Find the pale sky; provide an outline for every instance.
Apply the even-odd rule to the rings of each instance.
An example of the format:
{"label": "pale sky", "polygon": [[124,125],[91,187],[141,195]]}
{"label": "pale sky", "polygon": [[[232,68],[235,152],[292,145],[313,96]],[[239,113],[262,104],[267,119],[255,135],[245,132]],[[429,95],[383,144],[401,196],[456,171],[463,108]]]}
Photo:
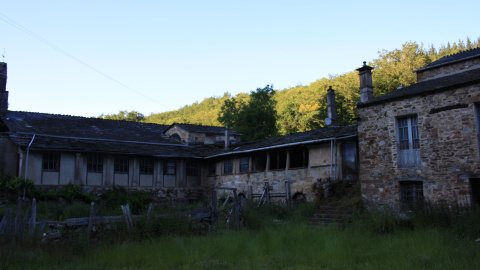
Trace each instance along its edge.
{"label": "pale sky", "polygon": [[438,46],[465,38],[477,39],[480,35],[480,1],[360,1],[260,1],[198,1],[126,1],[116,0],[46,1],[0,0],[0,49],[8,66],[9,109],[13,110],[86,116],[117,113],[121,110],[137,110],[145,115],[177,109],[212,96],[222,96],[226,91],[234,94],[251,91],[269,84],[280,90],[301,84],[307,85],[330,74],[341,74],[352,71],[361,66],[363,61],[372,61],[381,49],[392,50],[409,41]]}

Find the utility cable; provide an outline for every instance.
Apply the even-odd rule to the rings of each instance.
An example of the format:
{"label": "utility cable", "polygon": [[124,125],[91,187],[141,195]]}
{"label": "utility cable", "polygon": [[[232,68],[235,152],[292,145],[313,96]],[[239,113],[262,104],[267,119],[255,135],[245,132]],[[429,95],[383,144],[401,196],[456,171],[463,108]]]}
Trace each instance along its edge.
{"label": "utility cable", "polygon": [[9,18],[4,14],[0,13],[0,19],[21,31],[27,34],[48,46],[57,51],[70,58],[91,70],[101,75],[122,86],[127,89],[136,93],[168,109],[173,110],[173,109],[146,95],[126,85],[112,77],[104,73],[88,64],[74,56],[45,39],[26,28]]}

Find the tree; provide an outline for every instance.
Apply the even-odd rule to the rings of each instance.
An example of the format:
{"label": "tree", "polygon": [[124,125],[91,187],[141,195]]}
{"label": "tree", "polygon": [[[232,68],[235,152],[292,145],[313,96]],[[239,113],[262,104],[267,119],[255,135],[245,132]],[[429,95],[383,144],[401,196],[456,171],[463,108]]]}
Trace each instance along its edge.
{"label": "tree", "polygon": [[111,120],[121,120],[126,121],[141,122],[145,118],[143,114],[137,111],[134,111],[128,112],[125,110],[121,111],[120,110],[118,114],[108,114],[106,115],[102,114],[98,117],[101,118]]}
{"label": "tree", "polygon": [[226,100],[222,106],[218,116],[218,121],[232,129],[242,134],[242,140],[247,141],[262,139],[277,135],[278,133],[276,122],[277,114],[276,107],[276,100],[274,99],[275,91],[271,86],[268,85],[264,88],[257,88],[256,91],[251,91],[249,103],[237,98]]}
{"label": "tree", "polygon": [[416,83],[416,74],[412,72],[412,71],[420,68],[430,63],[431,61],[422,46],[414,42],[408,42],[402,45],[402,49],[396,49],[392,51],[385,51],[379,52],[379,59],[374,59],[373,64],[374,69],[373,74],[374,95],[377,96],[392,92],[401,86],[409,86]]}

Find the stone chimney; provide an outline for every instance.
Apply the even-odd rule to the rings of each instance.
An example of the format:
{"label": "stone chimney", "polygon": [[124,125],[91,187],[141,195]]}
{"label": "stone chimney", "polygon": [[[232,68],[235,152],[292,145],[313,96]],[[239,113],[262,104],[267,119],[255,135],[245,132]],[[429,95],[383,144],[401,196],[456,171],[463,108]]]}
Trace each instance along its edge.
{"label": "stone chimney", "polygon": [[367,66],[365,60],[362,67],[355,70],[359,71],[360,85],[360,102],[365,103],[372,100],[373,98],[373,90],[372,75],[371,71],[373,68],[369,66]]}
{"label": "stone chimney", "polygon": [[228,150],[229,144],[229,130],[227,125],[225,128],[225,150]]}
{"label": "stone chimney", "polygon": [[6,91],[7,75],[7,63],[1,62],[0,63],[0,111],[8,110],[8,91]]}
{"label": "stone chimney", "polygon": [[332,86],[329,86],[329,88],[327,92],[327,99],[328,113],[328,117],[331,121],[331,125],[334,126],[338,126],[337,116],[336,103],[334,89],[333,91]]}

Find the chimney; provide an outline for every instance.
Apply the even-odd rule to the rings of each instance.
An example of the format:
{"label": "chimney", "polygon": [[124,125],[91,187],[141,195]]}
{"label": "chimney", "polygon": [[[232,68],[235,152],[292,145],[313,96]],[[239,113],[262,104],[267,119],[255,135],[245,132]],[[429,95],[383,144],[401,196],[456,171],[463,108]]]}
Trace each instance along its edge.
{"label": "chimney", "polygon": [[225,150],[228,150],[229,142],[229,130],[227,125],[225,128]]}
{"label": "chimney", "polygon": [[355,70],[359,71],[360,85],[360,102],[365,103],[372,100],[373,98],[373,90],[372,75],[371,71],[373,68],[369,66],[367,66],[365,60],[362,67]]}
{"label": "chimney", "polygon": [[327,92],[327,99],[328,113],[328,117],[331,121],[331,125],[333,126],[337,126],[338,125],[337,118],[336,103],[334,89],[333,91],[332,86],[329,86],[329,88]]}
{"label": "chimney", "polygon": [[7,73],[7,63],[3,62],[0,62],[0,111],[7,110],[8,110],[8,91],[6,91]]}

